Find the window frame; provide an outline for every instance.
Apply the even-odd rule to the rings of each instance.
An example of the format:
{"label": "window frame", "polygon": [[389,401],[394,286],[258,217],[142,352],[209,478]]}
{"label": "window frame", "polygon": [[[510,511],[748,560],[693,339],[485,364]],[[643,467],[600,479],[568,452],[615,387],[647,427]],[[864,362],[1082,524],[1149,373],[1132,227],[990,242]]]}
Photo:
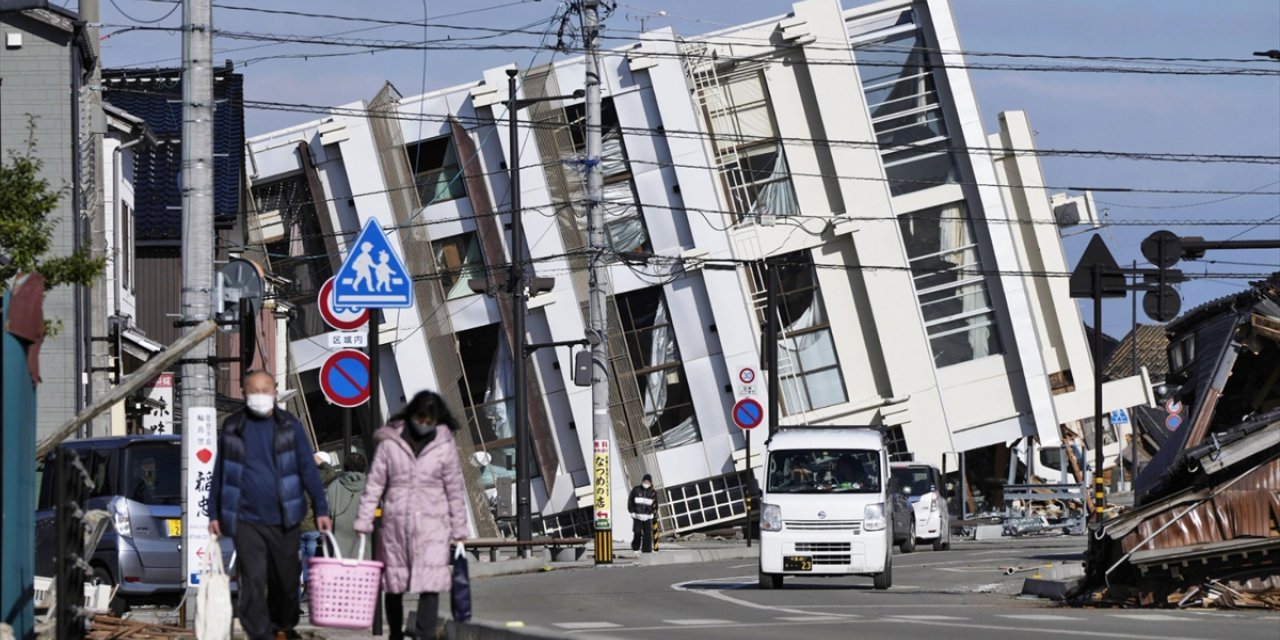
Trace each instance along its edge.
{"label": "window frame", "polygon": [[[664,449],[663,440],[666,431],[661,430],[663,418],[678,410],[687,411],[699,443],[703,439],[701,426],[698,420],[697,407],[681,354],[674,324],[674,317],[662,286],[654,286],[616,295],[615,299],[623,341],[626,346],[642,404],[641,411],[642,424],[652,419],[652,425],[648,426],[650,439],[658,450]],[[674,405],[668,403],[651,411],[644,411],[643,403],[648,376],[659,372],[670,382],[670,375],[674,372],[679,376],[678,384],[683,386],[687,401]],[[642,348],[645,344],[641,337],[651,333],[663,328],[669,332],[674,351],[673,358],[660,364],[650,364]],[[642,295],[656,295],[658,306],[667,310],[665,322],[638,326],[634,310],[636,300]],[[652,337],[648,343],[652,349]]]}
{"label": "window frame", "polygon": [[[425,139],[404,145],[404,149],[421,207],[425,207],[468,197],[463,171],[463,162],[457,157],[457,148],[451,135],[445,135]],[[418,169],[424,151],[428,145],[439,144],[442,140],[445,144],[442,154],[443,163],[439,167],[423,170]],[[435,178],[452,170],[452,174],[446,185],[446,197],[437,197],[433,194],[440,192]],[[424,190],[429,188],[434,191],[430,198]],[[451,157],[454,163],[448,163]]]}
{"label": "window frame", "polygon": [[[436,263],[437,272],[447,300],[463,299],[478,294],[468,288],[462,289],[461,296],[452,294],[463,277],[483,277],[487,268],[478,232],[468,231],[460,234],[431,241],[431,250]],[[456,266],[446,266],[442,260],[445,247],[456,247],[462,261]],[[474,250],[479,262],[468,262]]]}

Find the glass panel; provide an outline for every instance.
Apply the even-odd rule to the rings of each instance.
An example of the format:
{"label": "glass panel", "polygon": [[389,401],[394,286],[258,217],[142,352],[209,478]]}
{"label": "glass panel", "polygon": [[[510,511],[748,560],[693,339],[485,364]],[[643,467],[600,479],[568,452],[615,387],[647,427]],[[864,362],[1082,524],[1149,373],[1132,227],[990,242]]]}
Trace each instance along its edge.
{"label": "glass panel", "polygon": [[[958,178],[953,159],[949,153],[939,153],[929,150],[910,150],[885,155],[884,159],[886,164],[886,174],[890,184],[891,195],[897,196],[922,190],[945,184],[957,182]],[[904,162],[893,166],[888,166],[890,162]]]}
{"label": "glass panel", "polygon": [[833,492],[856,493],[878,493],[880,489],[880,452],[872,450],[796,450],[776,450],[769,455],[767,471],[767,491],[779,493],[824,493]]}
{"label": "glass panel", "polygon": [[123,494],[126,498],[149,505],[174,505],[181,504],[183,494],[181,473],[182,469],[181,447],[175,444],[143,444],[126,447],[123,480],[125,484]]}
{"label": "glass panel", "polygon": [[465,185],[452,140],[449,136],[444,136],[406,146],[406,151],[415,180],[422,206],[466,196]]}
{"label": "glass panel", "polygon": [[832,368],[804,374],[804,384],[808,391],[811,409],[819,409],[844,403],[847,399],[839,368]]}
{"label": "glass panel", "polygon": [[482,250],[477,236],[474,232],[434,242],[435,256],[443,287],[446,293],[446,298],[451,300],[476,294],[468,286],[468,279],[484,277],[484,264]]}
{"label": "glass panel", "polygon": [[881,144],[893,146],[910,144],[947,136],[943,121],[941,111],[937,109],[931,109],[927,111],[890,119],[876,123],[877,139]]}
{"label": "glass panel", "polygon": [[834,347],[831,335],[828,330],[821,330],[793,337],[782,344],[787,344],[795,350],[795,355],[798,356],[800,369],[808,371],[837,364]]}

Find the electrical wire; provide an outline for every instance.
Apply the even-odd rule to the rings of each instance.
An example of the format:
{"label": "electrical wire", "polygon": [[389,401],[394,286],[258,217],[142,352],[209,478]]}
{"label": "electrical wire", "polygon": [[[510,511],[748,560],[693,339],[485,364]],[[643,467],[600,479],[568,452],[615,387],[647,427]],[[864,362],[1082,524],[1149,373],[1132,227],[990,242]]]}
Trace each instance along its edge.
{"label": "electrical wire", "polygon": [[157,19],[149,20],[140,19],[131,15],[120,7],[116,0],[110,0],[111,5],[125,18],[137,23],[144,24],[158,24],[171,16],[182,6],[180,2],[176,3],[169,11]]}

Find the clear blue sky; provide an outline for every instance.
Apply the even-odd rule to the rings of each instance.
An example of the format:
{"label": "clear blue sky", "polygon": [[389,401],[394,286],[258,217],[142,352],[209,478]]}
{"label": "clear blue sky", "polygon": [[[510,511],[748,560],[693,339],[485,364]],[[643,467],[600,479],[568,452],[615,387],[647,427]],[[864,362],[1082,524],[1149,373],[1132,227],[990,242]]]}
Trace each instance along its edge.
{"label": "clear blue sky", "polygon": [[[1280,155],[1280,77],[1228,77],[998,71],[972,71],[987,131],[994,131],[999,110],[1027,110],[1042,148]],[[1053,54],[1216,58],[1250,58],[1253,51],[1280,48],[1280,1],[1124,0],[1029,1],[1025,0],[952,0],[965,50]],[[217,61],[232,59],[245,75],[248,99],[334,105],[372,97],[387,79],[407,95],[475,80],[484,69],[514,62],[524,67],[549,61],[550,51],[435,51],[423,52],[401,51],[332,58],[253,59],[267,56],[334,53],[335,47],[296,44],[265,46],[258,42],[219,39]],[[1052,185],[1190,189],[1280,191],[1280,165],[1189,164],[1094,158],[1044,158],[1046,181]],[[499,28],[545,29],[558,4],[547,0],[530,0],[512,5],[511,0],[350,2],[335,0],[215,0],[215,5],[245,6],[401,20]],[[790,2],[758,0],[626,0],[605,25],[615,33],[639,30],[642,16],[650,29],[671,26],[681,34],[692,35],[789,12]],[[1111,220],[1264,220],[1280,215],[1280,195],[1239,197],[1109,193],[1094,196]],[[325,35],[360,29],[346,37],[421,41],[422,27],[378,25],[294,16],[276,16],[218,8],[214,17],[218,29],[263,33]],[[176,66],[181,52],[178,34],[134,31],[111,36],[103,43],[105,66]],[[1186,271],[1263,273],[1280,270],[1280,249],[1210,253],[1208,261],[1181,263]],[[1138,244],[1154,227],[1110,227],[1102,232],[1121,265],[1141,259]],[[1246,281],[1217,279],[1183,284],[1184,310],[1210,299],[1242,290]],[[315,117],[305,114],[253,110],[246,113],[249,134],[262,133]],[[130,16],[147,21],[161,17],[172,5],[152,0],[114,0]],[[1116,300],[1105,305],[1104,329],[1118,337],[1128,332],[1129,302]],[[1247,227],[1177,226],[1174,232],[1226,240]],[[1280,216],[1245,233],[1241,238],[1280,238]],[[431,40],[492,35],[488,33],[431,28],[425,35]],[[135,25],[107,0],[101,12],[107,25]],[[502,35],[473,43],[537,43],[537,35]],[[1064,240],[1073,265],[1090,236],[1081,234]],[[159,24],[179,25],[181,10]],[[847,8],[865,3],[842,0]]]}

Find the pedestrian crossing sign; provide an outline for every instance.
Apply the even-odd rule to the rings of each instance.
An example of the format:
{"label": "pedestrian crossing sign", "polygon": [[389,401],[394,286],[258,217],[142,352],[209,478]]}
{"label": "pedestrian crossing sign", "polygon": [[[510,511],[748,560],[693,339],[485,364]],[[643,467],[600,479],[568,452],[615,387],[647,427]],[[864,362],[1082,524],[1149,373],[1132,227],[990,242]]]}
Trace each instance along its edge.
{"label": "pedestrian crossing sign", "polygon": [[335,276],[333,290],[334,307],[357,309],[378,308],[407,308],[413,305],[412,283],[404,263],[391,246],[376,219],[370,218],[355,241],[349,245],[347,258]]}

